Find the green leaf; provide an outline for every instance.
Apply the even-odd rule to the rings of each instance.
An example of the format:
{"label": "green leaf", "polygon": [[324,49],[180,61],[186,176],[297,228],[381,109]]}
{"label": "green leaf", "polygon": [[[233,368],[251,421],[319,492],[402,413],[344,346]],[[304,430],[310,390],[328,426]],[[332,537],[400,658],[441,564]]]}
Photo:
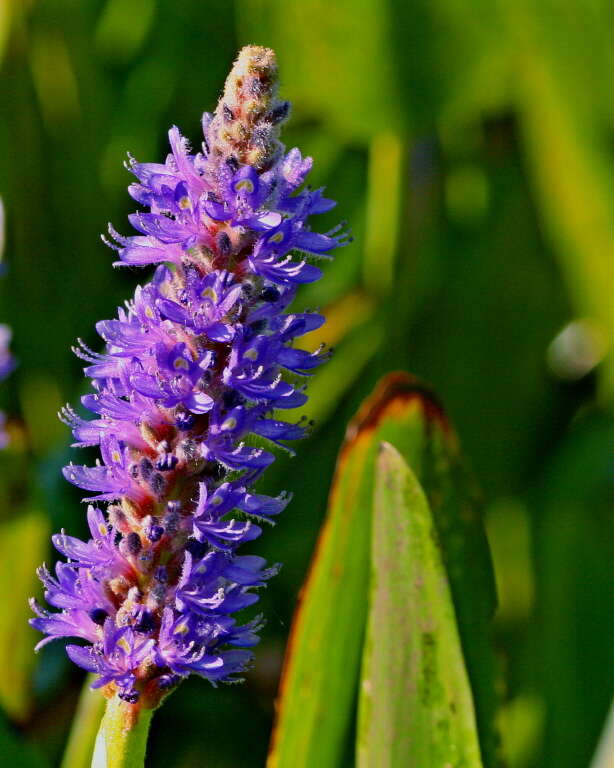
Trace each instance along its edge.
{"label": "green leaf", "polygon": [[10,31],[11,23],[11,4],[5,2],[0,5],[0,64],[3,58]]}
{"label": "green leaf", "polygon": [[[540,215],[560,261],[577,312],[590,318],[597,324],[602,347],[610,351],[602,371],[602,393],[610,404],[614,395],[614,356],[611,352],[614,335],[614,305],[610,291],[614,280],[614,264],[611,255],[614,245],[614,212],[611,202],[614,191],[614,167],[610,146],[604,138],[609,133],[612,119],[610,96],[614,81],[610,40],[602,34],[610,20],[609,4],[594,3],[588,12],[584,3],[573,0],[565,4],[564,14],[556,3],[512,0],[503,4],[514,43],[517,59],[515,63],[517,99],[527,153],[540,203]],[[578,19],[582,19],[582,35],[577,33]]]}
{"label": "green leaf", "polygon": [[40,584],[35,571],[47,554],[49,531],[49,520],[40,510],[30,509],[0,522],[0,591],[3,596],[3,609],[0,613],[0,662],[3,672],[0,678],[0,704],[11,718],[21,720],[26,718],[32,706],[32,675],[36,659],[33,649],[40,635],[28,625],[28,620],[32,615],[27,598],[40,593]]}
{"label": "green leaf", "polygon": [[499,765],[499,738],[496,730],[495,721],[498,699],[495,684],[497,669],[491,634],[491,624],[496,608],[496,589],[490,552],[481,515],[481,508],[477,492],[462,463],[456,437],[449,428],[445,431],[431,431],[425,446],[425,458],[419,479],[427,495],[441,544],[443,556],[451,589],[465,660],[473,692],[483,761],[486,766]]}
{"label": "green leaf", "polygon": [[363,408],[348,430],[346,441],[341,451],[329,501],[329,509],[293,625],[281,684],[277,718],[268,763],[269,768],[301,767],[317,765],[321,768],[338,765],[349,735],[357,685],[366,612],[371,506],[376,447],[385,434],[403,440],[408,451],[417,457],[425,430],[425,415],[431,406],[421,392],[389,379]]}
{"label": "green leaf", "polygon": [[[350,746],[367,609],[372,506],[377,448],[382,441],[393,443],[420,478],[426,477],[433,490],[433,512],[438,526],[447,527],[450,536],[443,537],[447,568],[456,575],[451,581],[467,594],[463,616],[468,625],[465,634],[468,645],[474,645],[479,633],[486,633],[486,618],[492,611],[492,578],[488,553],[477,515],[453,500],[449,471],[459,472],[454,439],[439,403],[415,380],[404,374],[393,374],[385,378],[348,429],[331,490],[328,512],[292,627],[281,684],[268,768],[311,766],[326,768],[339,765]],[[475,578],[460,560],[473,551],[482,582]],[[476,541],[458,546],[458,542],[469,531]],[[485,723],[493,720],[488,707],[482,707]],[[467,521],[453,522],[454,512],[466,516]],[[475,678],[487,680],[487,675],[481,676],[476,668]],[[491,728],[485,724],[484,734]]]}
{"label": "green leaf", "polygon": [[467,768],[481,768],[481,762],[471,690],[465,665],[447,576],[431,510],[421,486],[396,449],[388,443],[382,443],[378,457],[372,526],[370,606],[362,669],[357,746],[357,765],[361,768],[384,765],[413,767],[447,765]]}
{"label": "green leaf", "polygon": [[90,768],[97,734],[104,714],[106,701],[100,690],[93,690],[90,686],[96,676],[90,674],[85,679],[73,719],[70,733],[61,764],[61,768]]}

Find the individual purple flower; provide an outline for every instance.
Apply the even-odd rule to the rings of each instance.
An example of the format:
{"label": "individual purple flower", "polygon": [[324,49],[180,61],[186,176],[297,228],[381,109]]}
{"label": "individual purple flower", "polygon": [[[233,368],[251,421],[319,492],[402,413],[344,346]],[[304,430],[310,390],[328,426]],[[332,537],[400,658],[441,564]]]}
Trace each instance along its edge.
{"label": "individual purple flower", "polygon": [[148,663],[155,647],[155,641],[140,634],[129,626],[117,627],[110,617],[104,623],[102,631],[102,642],[88,647],[72,645],[65,646],[68,655],[74,663],[90,672],[99,675],[91,687],[98,688],[113,682],[120,697],[130,703],[135,703],[138,699],[136,688],[138,671],[141,666]]}
{"label": "individual purple flower", "polygon": [[106,347],[100,354],[81,344],[75,351],[84,361],[94,389],[81,402],[95,417],[86,420],[67,405],[60,416],[73,430],[76,446],[100,446],[100,459],[95,466],[68,465],[63,472],[70,482],[88,492],[90,538],[83,542],[63,532],[53,537],[54,546],[68,561],[39,571],[52,612],[32,603],[37,616],[30,622],[50,639],[73,637],[84,643],[66,646],[73,662],[98,676],[95,684],[137,706],[152,707],[187,675],[198,674],[215,683],[236,680],[249,665],[262,619],[239,623],[233,616],[258,601],[258,592],[277,571],[258,556],[237,554],[238,547],[257,538],[290,501],[288,494],[271,497],[254,492],[254,484],[275,459],[275,450],[306,435],[305,422],[284,421],[277,413],[306,403],[305,381],[327,357],[327,351],[296,348],[297,339],[325,322],[320,314],[288,312],[298,286],[321,276],[313,261],[347,242],[339,228],[323,234],[311,229],[311,218],[335,205],[319,191],[302,187],[312,162],[295,149],[285,154],[278,130],[290,109],[277,98],[277,68],[272,50],[250,46],[240,52],[215,113],[204,117],[201,151],[192,152],[176,127],[169,132],[170,152],[163,164],[139,163],[131,158],[128,166],[137,180],[128,191],[145,209],[129,217],[138,234],[125,237],[110,229],[120,265],[156,265],[155,274],[113,318],[96,324]]}

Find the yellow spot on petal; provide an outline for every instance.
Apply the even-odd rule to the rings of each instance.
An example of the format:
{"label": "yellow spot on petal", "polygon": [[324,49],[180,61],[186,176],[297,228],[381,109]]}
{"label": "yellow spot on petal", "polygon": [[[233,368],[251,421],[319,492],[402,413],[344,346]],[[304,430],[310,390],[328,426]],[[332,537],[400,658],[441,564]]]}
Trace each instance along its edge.
{"label": "yellow spot on petal", "polygon": [[209,298],[213,303],[217,303],[218,299],[217,292],[212,288],[207,286],[201,293],[201,297],[205,298]]}
{"label": "yellow spot on petal", "polygon": [[175,359],[173,363],[173,367],[177,370],[189,370],[189,363],[183,358],[179,357]]}
{"label": "yellow spot on petal", "polygon": [[249,194],[252,194],[254,191],[254,185],[252,180],[248,179],[244,179],[239,181],[235,186],[236,191],[245,191]]}

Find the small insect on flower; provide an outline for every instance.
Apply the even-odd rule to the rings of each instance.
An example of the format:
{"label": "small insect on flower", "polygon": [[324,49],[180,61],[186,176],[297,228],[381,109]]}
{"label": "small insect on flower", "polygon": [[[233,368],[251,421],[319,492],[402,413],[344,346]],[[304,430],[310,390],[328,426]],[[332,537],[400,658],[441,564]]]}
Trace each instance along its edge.
{"label": "small insect on flower", "polygon": [[289,114],[289,105],[277,98],[277,65],[272,50],[250,46],[240,51],[214,115],[204,114],[202,150],[193,153],[176,127],[169,130],[170,152],[164,163],[140,163],[131,158],[127,167],[137,178],[128,191],[144,209],[129,217],[138,234],[125,238],[109,228],[120,266],[157,266],[153,277],[113,319],[98,323],[97,329],[107,348],[98,354],[81,343],[77,351],[94,388],[81,402],[95,417],[87,421],[67,406],[61,416],[73,430],[76,446],[99,445],[101,460],[94,466],[67,466],[64,477],[87,492],[90,539],[85,543],[63,532],[53,537],[54,546],[68,561],[39,571],[51,612],[34,603],[32,625],[48,636],[37,647],[62,636],[80,640],[66,649],[74,663],[98,676],[93,685],[138,706],[153,707],[185,677],[195,672],[213,682],[236,681],[249,663],[262,618],[240,623],[232,615],[258,601],[257,591],[277,571],[260,557],[236,554],[239,546],[254,539],[286,506],[291,496],[268,497],[254,492],[254,484],[275,459],[272,452],[253,443],[282,446],[305,435],[304,424],[281,420],[272,413],[302,406],[307,399],[301,383],[328,355],[321,349],[311,352],[292,347],[295,340],[324,323],[320,314],[289,312],[298,285],[318,280],[322,271],[311,262],[345,243],[346,235],[337,229],[324,234],[311,230],[310,218],[335,206],[321,191],[302,188],[313,161],[294,149],[286,153],[279,139],[280,126]]}

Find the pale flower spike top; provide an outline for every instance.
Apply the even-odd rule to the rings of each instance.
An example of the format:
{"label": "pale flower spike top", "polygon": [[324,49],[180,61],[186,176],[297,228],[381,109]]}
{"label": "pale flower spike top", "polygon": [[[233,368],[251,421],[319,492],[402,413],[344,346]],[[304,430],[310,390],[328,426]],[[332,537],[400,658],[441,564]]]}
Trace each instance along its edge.
{"label": "pale flower spike top", "polygon": [[87,491],[90,538],[86,543],[63,532],[53,537],[54,546],[68,561],[39,571],[51,612],[34,603],[33,626],[47,635],[37,647],[57,638],[77,638],[65,648],[73,662],[96,675],[94,686],[144,707],[152,707],[185,677],[195,672],[214,683],[236,681],[249,663],[262,618],[239,624],[232,615],[258,601],[257,590],[277,571],[258,556],[236,554],[239,546],[261,535],[261,522],[269,523],[290,501],[286,493],[271,498],[254,492],[254,484],[275,458],[271,451],[255,445],[282,446],[305,435],[306,425],[279,419],[273,414],[305,404],[303,380],[328,357],[325,350],[305,351],[293,346],[295,340],[325,322],[320,314],[287,312],[299,284],[318,280],[322,271],[311,262],[348,241],[339,227],[323,235],[311,229],[309,217],[330,210],[336,203],[302,184],[313,163],[295,148],[286,153],[279,139],[279,127],[289,114],[289,104],[277,99],[277,69],[274,51],[249,45],[239,53],[215,113],[203,115],[203,148],[194,154],[175,126],[168,132],[171,151],[163,164],[128,162],[137,180],[128,190],[144,210],[129,217],[138,234],[125,238],[110,228],[120,265],[158,265],[153,277],[114,318],[96,326],[107,347],[101,355],[81,345],[76,354],[85,359],[94,390],[81,401],[95,416],[86,421],[68,406],[62,416],[72,429],[78,446],[100,445],[101,460],[94,467],[71,465],[64,469],[66,479]]}

